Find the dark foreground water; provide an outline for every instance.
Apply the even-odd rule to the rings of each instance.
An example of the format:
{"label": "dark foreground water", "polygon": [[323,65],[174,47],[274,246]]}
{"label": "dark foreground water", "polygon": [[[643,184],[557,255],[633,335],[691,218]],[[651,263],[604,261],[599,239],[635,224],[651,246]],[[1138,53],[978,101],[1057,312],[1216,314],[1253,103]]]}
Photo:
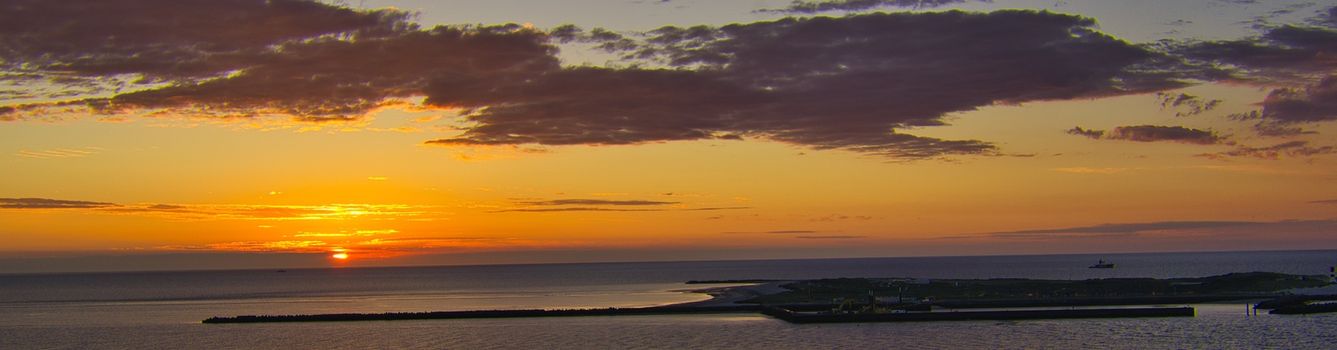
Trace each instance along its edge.
{"label": "dark foreground water", "polygon": [[[1008,277],[1071,279],[1114,277],[1197,277],[1233,272],[1262,271],[1323,275],[1337,260],[1337,251],[1272,252],[1074,255],[589,264],[300,270],[69,274],[0,276],[0,349],[53,348],[448,348],[468,349],[485,348],[758,348],[1166,348],[1312,349],[1337,347],[1337,314],[1298,316],[1245,316],[1245,304],[1199,304],[1196,318],[795,325],[757,315],[657,316],[407,321],[338,323],[205,325],[198,321],[214,315],[461,310],[467,309],[647,306],[704,299],[701,295],[681,292],[686,280],[715,279],[861,277],[983,278]],[[1119,264],[1114,270],[1086,269],[1099,258]]]}

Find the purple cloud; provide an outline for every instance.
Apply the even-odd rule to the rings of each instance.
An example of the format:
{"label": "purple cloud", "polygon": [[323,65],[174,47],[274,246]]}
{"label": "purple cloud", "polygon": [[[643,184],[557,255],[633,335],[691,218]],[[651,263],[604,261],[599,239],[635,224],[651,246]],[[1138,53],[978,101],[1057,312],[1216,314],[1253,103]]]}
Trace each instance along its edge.
{"label": "purple cloud", "polygon": [[1094,139],[1121,140],[1141,142],[1158,142],[1163,141],[1207,145],[1216,144],[1222,142],[1224,138],[1211,131],[1174,126],[1137,125],[1135,126],[1121,126],[1108,131],[1085,129],[1078,127],[1068,130],[1067,133],[1086,137]]}

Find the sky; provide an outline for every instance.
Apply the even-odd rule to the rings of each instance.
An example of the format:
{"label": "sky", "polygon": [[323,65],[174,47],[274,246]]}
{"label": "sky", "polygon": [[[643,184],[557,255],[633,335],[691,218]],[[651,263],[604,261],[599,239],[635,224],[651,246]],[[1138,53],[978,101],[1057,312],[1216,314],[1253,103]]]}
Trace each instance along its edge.
{"label": "sky", "polygon": [[655,0],[328,1],[194,0],[74,1],[6,0],[0,9],[0,273],[688,260],[1311,249],[1337,249],[1337,55],[1337,6],[1310,1],[898,0],[725,1]]}

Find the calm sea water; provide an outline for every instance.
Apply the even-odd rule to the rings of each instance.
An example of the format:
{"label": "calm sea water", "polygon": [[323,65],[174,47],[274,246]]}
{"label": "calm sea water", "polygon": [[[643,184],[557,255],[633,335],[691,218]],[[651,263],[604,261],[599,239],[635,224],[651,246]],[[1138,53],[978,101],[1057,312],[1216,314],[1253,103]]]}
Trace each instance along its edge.
{"label": "calm sea water", "polygon": [[[205,325],[198,322],[210,316],[485,309],[643,306],[702,300],[702,295],[682,292],[688,279],[799,279],[833,277],[1020,278],[1078,279],[1112,277],[1199,277],[1233,272],[1266,271],[1320,275],[1337,262],[1337,251],[1259,252],[896,258],[535,265],[291,270],[282,274],[272,270],[27,275],[0,275],[0,349],[53,348],[473,348],[1101,348],[1333,348],[1337,343],[1337,315],[1245,317],[1245,304],[1201,304],[1196,318],[821,325],[792,325],[762,316],[736,315],[653,316],[233,325]],[[1119,264],[1111,270],[1085,268],[1100,258]]]}

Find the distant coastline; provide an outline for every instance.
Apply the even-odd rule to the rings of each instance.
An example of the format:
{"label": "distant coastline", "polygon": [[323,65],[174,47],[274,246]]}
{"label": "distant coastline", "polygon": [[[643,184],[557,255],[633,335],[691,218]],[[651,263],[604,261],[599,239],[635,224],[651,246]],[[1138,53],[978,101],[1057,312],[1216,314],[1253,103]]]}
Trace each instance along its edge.
{"label": "distant coastline", "polygon": [[[702,314],[721,313],[760,313],[795,323],[938,321],[1135,317],[1191,317],[1195,313],[1191,307],[1155,307],[1151,305],[1184,305],[1197,303],[1250,300],[1302,300],[1283,303],[1288,306],[1303,305],[1305,301],[1324,298],[1296,299],[1286,290],[1329,286],[1333,283],[1325,277],[1254,272],[1189,279],[1116,279],[1068,281],[1015,279],[934,281],[915,279],[837,279],[781,281],[777,280],[736,280],[694,281],[690,284],[723,284],[754,283],[692,290],[712,296],[709,300],[651,307],[631,308],[486,310],[394,313],[357,313],[298,315],[253,315],[208,318],[203,323],[247,323],[502,318]],[[939,311],[958,309],[988,309],[992,310],[943,313]],[[895,302],[884,300],[893,288],[897,293]],[[917,294],[908,300],[904,297],[907,291]],[[962,295],[994,296],[990,297],[959,297]],[[939,294],[955,298],[935,299]],[[1305,310],[1328,310],[1326,306]],[[1163,293],[1168,286],[1173,292]]]}
{"label": "distant coastline", "polygon": [[813,261],[835,261],[881,259],[982,259],[1048,257],[1082,257],[1081,261],[1104,257],[1166,255],[1264,254],[1277,253],[1335,253],[1337,249],[1266,249],[1262,250],[1223,250],[1144,252],[1089,252],[1021,253],[968,255],[857,256],[853,257],[772,257],[666,260],[659,259],[645,260],[569,261],[422,264],[333,267],[326,264],[286,264],[238,267],[234,265],[222,266],[195,266],[184,264],[181,258],[192,255],[178,253],[168,254],[40,257],[27,258],[17,257],[0,257],[0,276],[95,274],[201,272],[271,272],[281,269],[291,272],[327,270],[367,269],[372,270],[383,269],[509,267],[639,264],[681,264],[704,263],[771,262]]}

